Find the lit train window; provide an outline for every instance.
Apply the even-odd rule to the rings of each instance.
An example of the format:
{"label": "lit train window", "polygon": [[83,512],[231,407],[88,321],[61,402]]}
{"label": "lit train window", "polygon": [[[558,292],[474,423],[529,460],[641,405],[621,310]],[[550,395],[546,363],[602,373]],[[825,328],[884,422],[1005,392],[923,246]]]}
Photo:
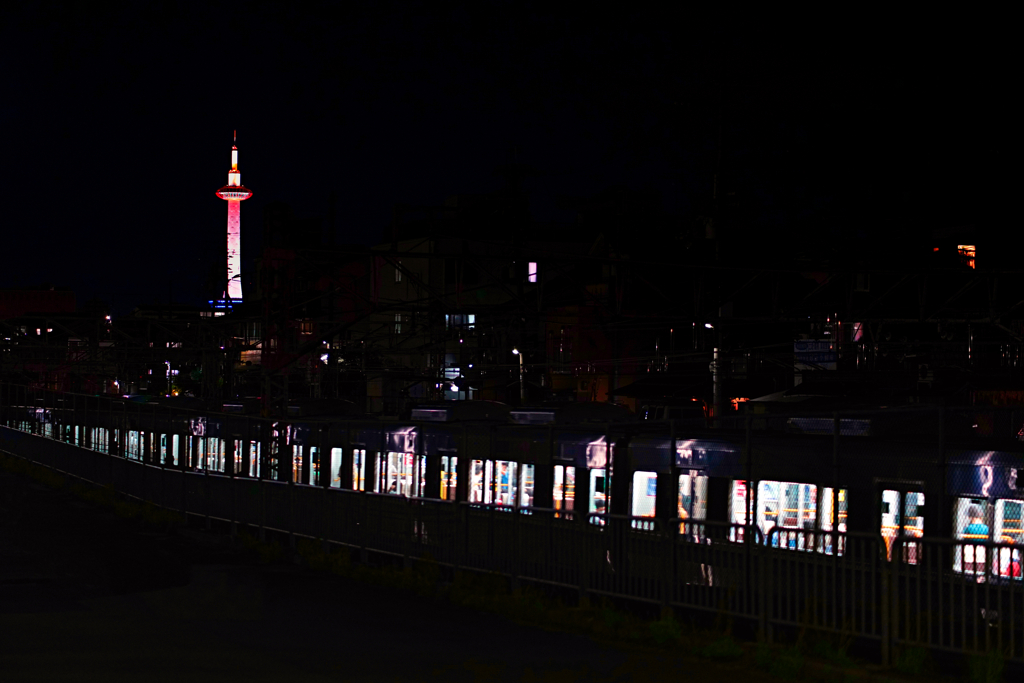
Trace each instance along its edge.
{"label": "lit train window", "polygon": [[484,480],[486,475],[483,460],[471,460],[470,465],[469,502],[474,503],[484,503]]}
{"label": "lit train window", "polygon": [[[654,518],[656,513],[657,483],[657,472],[636,471],[633,476],[630,515],[634,517]],[[631,527],[639,529],[654,530],[654,521],[632,520]]]}
{"label": "lit train window", "polygon": [[[924,527],[923,509],[925,502],[925,494],[918,491],[901,491],[887,489],[882,491],[880,531],[886,545],[887,555],[891,560],[893,543],[901,535],[915,538],[923,537]],[[903,545],[903,560],[910,564],[918,564],[919,544],[906,540]]]}
{"label": "lit train window", "polygon": [[422,497],[425,478],[425,456],[409,453],[387,452],[386,468],[383,478],[384,492],[391,494],[409,497],[417,496]]}
{"label": "lit train window", "polygon": [[990,540],[989,511],[988,501],[982,498],[958,498],[954,505],[954,538],[965,542],[955,547],[953,570],[976,576],[983,576],[986,572],[985,566],[986,548],[982,544]]}
{"label": "lit train window", "polygon": [[590,491],[589,512],[597,514],[605,514],[608,510],[609,497],[607,471],[603,468],[595,468],[589,470],[590,476]]}
{"label": "lit train window", "polygon": [[[734,525],[746,525],[749,504],[747,482],[742,480],[733,480],[732,482],[728,504],[728,521]],[[745,528],[730,528],[729,539],[734,542],[744,542]]]}
{"label": "lit train window", "polygon": [[492,501],[497,504],[508,506],[514,506],[517,486],[518,464],[510,461],[495,461],[493,472],[493,478],[490,482],[492,493]]}
{"label": "lit train window", "polygon": [[[835,531],[841,534],[847,532],[848,498],[847,489],[839,489],[835,494],[833,503],[833,487],[824,487],[821,503],[821,530],[828,532]],[[827,554],[832,554],[836,550],[835,546],[838,545],[838,555],[844,554],[845,548],[845,539],[828,534],[823,534],[820,540],[818,551]]]}
{"label": "lit train window", "polygon": [[411,492],[412,486],[412,464],[410,454],[399,452],[388,452],[387,485],[386,492],[404,496],[408,496]]}
{"label": "lit train window", "polygon": [[923,536],[924,526],[923,508],[925,503],[925,495],[920,492],[907,492],[904,497],[904,533],[918,538]]}
{"label": "lit train window", "polygon": [[[1024,501],[1016,500],[998,500],[995,506],[994,535],[993,540],[1003,544],[1020,545],[1024,539]],[[1001,577],[1022,580],[1022,558],[1020,549],[1001,547],[995,549],[996,556],[993,560],[993,570],[998,572]]]}
{"label": "lit train window", "polygon": [[379,452],[375,452],[374,456],[375,460],[373,488],[373,492],[380,493],[387,490],[386,480],[387,474],[385,466],[386,458]]}
{"label": "lit train window", "polygon": [[823,489],[821,526],[822,530],[830,531],[835,530],[842,533],[847,532],[848,498],[846,489],[839,489],[835,495],[835,509],[833,509],[833,490],[830,486]]}
{"label": "lit train window", "polygon": [[533,507],[534,503],[534,498],[535,466],[531,464],[522,465],[520,492],[520,499],[519,504],[521,508],[526,508]]}
{"label": "lit train window", "polygon": [[[250,442],[250,469],[249,476],[256,478],[260,478],[261,468],[261,444],[258,442]],[[178,436],[174,436],[175,441],[174,448],[176,454],[177,452],[177,442]],[[176,457],[175,459],[175,464],[177,464]]]}
{"label": "lit train window", "polygon": [[315,446],[309,446],[309,471],[306,476],[308,485],[316,485],[318,482],[320,467],[320,455],[319,448]]}
{"label": "lit train window", "polygon": [[302,483],[300,477],[301,477],[302,447],[297,445],[292,445],[292,481],[295,483]]}
{"label": "lit train window", "polygon": [[413,480],[410,495],[422,498],[425,493],[426,469],[426,455],[411,455],[409,459],[412,466],[412,470]]}
{"label": "lit train window", "polygon": [[161,452],[160,457],[160,463],[166,465],[172,465],[177,464],[178,444],[178,435],[167,434],[162,436]]}
{"label": "lit train window", "polygon": [[692,528],[688,529],[686,520],[702,520],[706,519],[707,493],[707,477],[699,474],[694,470],[689,474],[680,474],[678,484],[677,515],[681,519],[680,528],[680,534],[693,533],[699,533],[699,529]]}
{"label": "lit train window", "polygon": [[330,488],[341,488],[341,482],[342,448],[331,448],[330,463],[330,469],[331,477]]}
{"label": "lit train window", "polygon": [[[798,550],[812,550],[808,543],[811,537],[803,532],[815,530],[817,521],[817,487],[811,484],[790,482],[762,481],[758,483],[756,523],[766,538],[780,547]],[[777,527],[782,530],[773,533],[772,529]]]}
{"label": "lit train window", "polygon": [[91,434],[90,441],[94,450],[104,453],[107,453],[107,442],[106,429],[95,427],[91,429]]}
{"label": "lit train window", "polygon": [[440,500],[455,500],[456,496],[457,472],[457,464],[458,458],[455,456],[441,456],[441,472],[440,495]]}
{"label": "lit train window", "polygon": [[470,493],[470,502],[510,506],[514,505],[518,464],[512,461],[474,460],[471,464]]}
{"label": "lit train window", "polygon": [[[278,459],[280,451],[279,439],[275,435],[270,442],[270,446],[268,450],[268,460],[269,478],[277,480],[283,479],[283,462],[280,470],[278,467]],[[188,452],[191,454],[191,447]]]}
{"label": "lit train window", "polygon": [[881,513],[881,520],[880,531],[886,544],[887,554],[891,560],[891,548],[893,539],[899,534],[901,528],[900,493],[894,490],[885,490],[882,492]]}
{"label": "lit train window", "polygon": [[993,540],[1003,543],[1021,544],[1024,540],[1024,501],[1016,500],[997,500],[995,508],[995,535]]}
{"label": "lit train window", "polygon": [[223,471],[223,446],[220,439],[213,437],[199,437],[200,459],[200,467],[212,471]]}
{"label": "lit train window", "polygon": [[560,516],[559,511],[571,512],[574,508],[575,480],[575,467],[572,466],[554,465],[553,488],[553,506],[556,511],[556,517]]}
{"label": "lit train window", "polygon": [[746,524],[748,503],[747,492],[747,482],[742,480],[733,480],[730,490],[728,520],[733,524]]}
{"label": "lit train window", "polygon": [[633,492],[630,516],[654,518],[656,509],[657,474],[654,472],[636,471],[633,476],[632,490]]}
{"label": "lit train window", "polygon": [[357,448],[353,450],[352,466],[353,470],[352,475],[352,488],[356,491],[365,491],[365,476],[366,450]]}

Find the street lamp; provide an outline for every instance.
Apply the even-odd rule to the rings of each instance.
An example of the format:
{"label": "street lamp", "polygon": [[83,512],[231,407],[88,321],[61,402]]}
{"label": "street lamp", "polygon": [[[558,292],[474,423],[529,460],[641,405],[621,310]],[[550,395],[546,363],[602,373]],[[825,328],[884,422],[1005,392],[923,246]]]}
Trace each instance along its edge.
{"label": "street lamp", "polygon": [[524,380],[524,374],[523,355],[515,346],[512,350],[513,354],[518,356],[520,369],[519,373],[520,393],[521,405],[524,405],[526,400],[526,396]]}

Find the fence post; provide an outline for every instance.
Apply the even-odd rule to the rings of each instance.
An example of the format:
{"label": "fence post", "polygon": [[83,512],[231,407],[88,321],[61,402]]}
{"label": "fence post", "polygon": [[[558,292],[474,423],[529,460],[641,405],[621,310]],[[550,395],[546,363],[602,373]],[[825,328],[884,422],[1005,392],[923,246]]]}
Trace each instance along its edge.
{"label": "fence post", "polygon": [[[574,520],[572,526],[576,541],[574,545],[577,555],[579,606],[584,607],[589,607],[589,576],[587,564],[587,535],[589,520],[589,501],[584,499],[584,509],[577,513],[581,521]],[[574,500],[574,512],[579,501]],[[584,468],[584,477],[589,475]],[[577,486],[580,481],[577,476]]]}
{"label": "fence post", "polygon": [[831,572],[831,598],[833,623],[833,628],[838,628],[842,633],[842,612],[840,608],[839,577],[839,564],[840,540],[839,531],[840,519],[838,507],[840,486],[840,461],[841,421],[838,411],[833,415],[833,473],[832,490],[830,503],[831,517],[829,524],[828,537],[822,536],[822,550],[831,542],[832,551]]}
{"label": "fence post", "polygon": [[661,610],[663,618],[670,611],[675,575],[675,536],[677,535],[680,522],[678,518],[674,519],[669,518],[665,519],[656,519],[655,524],[663,524],[662,532],[664,549],[662,587],[661,594]]}
{"label": "fence post", "polygon": [[[410,560],[411,548],[415,532],[414,528],[415,520],[415,515],[413,511],[413,498],[411,496],[404,498],[405,520],[405,530],[400,534],[404,541],[402,545],[403,554],[402,558],[403,562],[403,569],[411,569],[411,564]],[[406,456],[402,455],[403,461]]]}
{"label": "fence post", "polygon": [[329,424],[320,424],[319,429],[318,469],[317,467],[318,478],[317,482],[323,490],[323,503],[321,517],[322,550],[325,554],[329,552],[329,541],[331,534],[330,501],[329,494],[334,472],[331,468],[332,460],[331,454],[333,441],[329,438],[326,452],[324,445],[324,433],[327,432],[330,438]]}
{"label": "fence post", "polygon": [[754,567],[754,555],[753,546],[756,542],[756,495],[757,487],[754,480],[753,461],[751,442],[752,416],[747,414],[744,421],[744,439],[743,454],[746,461],[746,482],[747,492],[745,504],[744,525],[745,580],[744,585],[746,595],[748,601],[755,584],[752,573]]}
{"label": "fence post", "polygon": [[240,455],[240,448],[244,441],[236,437],[241,436],[233,430],[238,428],[233,423],[229,438],[225,444],[225,469],[229,471],[230,486],[232,494],[231,529],[231,537],[235,538],[238,534],[239,506],[238,500],[240,483],[237,477],[241,463],[236,463],[236,455]]}
{"label": "fence post", "polygon": [[[523,546],[521,538],[522,529],[521,525],[522,511],[519,505],[520,501],[518,490],[522,485],[521,475],[517,477],[517,484],[514,503],[512,510],[514,517],[512,526],[513,542],[513,550],[511,558],[511,571],[510,586],[512,591],[518,590],[520,586],[521,564],[521,550]],[[519,467],[520,472],[524,469],[521,464]]]}
{"label": "fence post", "polygon": [[258,423],[258,437],[259,441],[258,454],[258,480],[259,494],[257,503],[259,507],[259,541],[264,542],[266,538],[266,483],[268,476],[268,464],[270,460],[270,449],[272,441],[269,424],[266,420],[261,419]]}
{"label": "fence post", "polygon": [[360,546],[360,563],[364,566],[368,564],[367,531],[367,523],[368,515],[367,511],[370,495],[359,496],[360,503],[360,518],[358,538]]}
{"label": "fence post", "polygon": [[765,641],[770,645],[773,641],[773,632],[771,619],[772,599],[771,591],[773,587],[771,572],[772,568],[772,562],[768,552],[770,545],[769,540],[766,536],[764,545],[758,548],[759,570],[758,574],[760,578],[761,589],[759,592],[761,596],[760,601],[760,619]]}
{"label": "fence post", "polygon": [[[881,577],[881,658],[883,667],[890,667],[892,663],[892,645],[894,626],[892,620],[897,610],[895,597],[896,563],[890,562],[882,565],[880,573]],[[897,557],[896,552],[900,540],[896,539],[893,544],[893,557]]]}

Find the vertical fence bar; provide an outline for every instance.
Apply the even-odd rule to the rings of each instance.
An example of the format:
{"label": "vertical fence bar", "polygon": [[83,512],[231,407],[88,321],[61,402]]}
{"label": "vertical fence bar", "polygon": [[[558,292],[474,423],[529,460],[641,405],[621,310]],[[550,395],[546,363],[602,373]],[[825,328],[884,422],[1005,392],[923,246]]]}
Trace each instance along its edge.
{"label": "vertical fence bar", "polygon": [[[890,610],[893,576],[892,568],[883,564],[880,571],[875,574],[880,575],[881,583],[880,617],[881,621],[880,626],[882,640],[881,645],[881,656],[882,664],[885,668],[892,664],[891,641],[892,637],[891,628],[891,617]],[[876,567],[881,560],[877,559],[873,563]]]}

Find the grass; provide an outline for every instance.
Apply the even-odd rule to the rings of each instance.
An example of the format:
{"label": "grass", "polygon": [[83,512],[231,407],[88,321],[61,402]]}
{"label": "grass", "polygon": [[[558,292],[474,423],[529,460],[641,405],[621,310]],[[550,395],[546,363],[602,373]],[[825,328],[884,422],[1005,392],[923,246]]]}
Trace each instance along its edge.
{"label": "grass", "polygon": [[793,646],[789,647],[773,647],[763,642],[756,645],[754,656],[754,663],[757,668],[779,678],[791,680],[800,677],[804,670],[806,664],[806,660],[801,648]]}
{"label": "grass", "polygon": [[895,671],[905,674],[915,676],[920,676],[926,673],[930,667],[930,659],[928,649],[917,647],[904,647],[898,651],[895,660],[893,667]]}
{"label": "grass", "polygon": [[76,480],[49,468],[35,464],[23,459],[0,453],[0,468],[13,473],[25,476],[53,489],[65,491],[82,500],[112,512],[118,516],[156,529],[165,530],[184,524],[186,519],[180,514],[157,506],[152,503],[128,499],[117,492],[110,485],[99,487],[80,483]]}
{"label": "grass", "polygon": [[988,653],[972,656],[968,661],[968,680],[972,683],[999,683],[1003,680],[1004,666],[1004,655],[998,650],[994,649]]}
{"label": "grass", "polygon": [[[598,641],[621,646],[636,646],[717,662],[749,666],[781,680],[809,678],[809,670],[817,671],[822,680],[836,681],[873,678],[863,665],[847,655],[848,641],[801,632],[793,644],[741,643],[733,637],[731,619],[720,613],[712,629],[682,624],[671,609],[664,609],[657,619],[645,619],[605,599],[585,600],[573,606],[529,585],[511,590],[508,576],[466,571],[445,572],[430,556],[418,558],[405,567],[393,566],[371,567],[354,561],[351,549],[334,547],[326,550],[320,540],[298,539],[295,545],[295,555],[310,569],[370,584],[414,593],[422,597],[501,615],[524,625],[588,636]],[[187,524],[183,515],[148,504],[124,498],[110,487],[86,486],[48,468],[0,452],[0,468],[29,477],[52,488],[65,490],[81,499],[141,525],[168,530]],[[1004,661],[1000,652],[974,656],[967,661],[966,679],[972,683],[997,683],[1003,679]],[[288,561],[290,555],[285,544],[260,540],[242,530],[238,535],[239,542],[257,563],[272,564]],[[929,674],[935,679],[928,651],[920,648],[904,648],[898,652],[893,671],[916,679]]]}

